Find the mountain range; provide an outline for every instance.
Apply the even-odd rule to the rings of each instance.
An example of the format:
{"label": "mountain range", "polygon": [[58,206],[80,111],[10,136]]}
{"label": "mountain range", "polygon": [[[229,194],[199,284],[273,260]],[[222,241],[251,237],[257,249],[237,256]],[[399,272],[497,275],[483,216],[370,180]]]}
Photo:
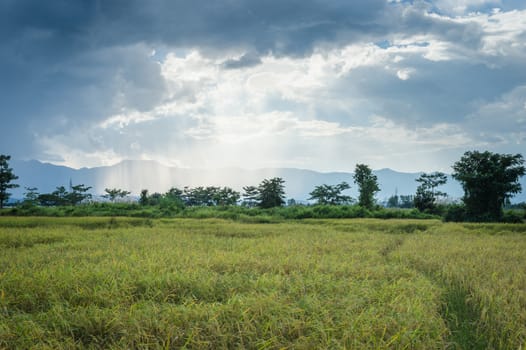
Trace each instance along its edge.
{"label": "mountain range", "polygon": [[[13,200],[22,198],[26,187],[36,187],[40,193],[48,193],[54,191],[56,187],[82,184],[92,187],[91,194],[100,195],[104,193],[105,188],[117,188],[130,191],[136,197],[142,189],[148,189],[150,193],[158,192],[163,193],[172,187],[227,186],[242,192],[242,187],[250,185],[256,186],[264,179],[274,177],[282,177],[285,181],[286,196],[301,202],[306,201],[315,186],[326,184],[332,185],[345,181],[351,185],[351,189],[345,193],[357,199],[358,192],[351,173],[347,172],[319,172],[310,170],[291,168],[268,168],[251,170],[236,168],[224,168],[211,170],[168,167],[155,161],[143,160],[127,160],[111,166],[77,169],[45,163],[34,160],[29,161],[11,160],[10,166],[19,178],[16,182],[20,187],[11,191]],[[415,180],[423,173],[405,173],[387,169],[375,170],[381,190],[375,197],[382,202],[396,193],[400,195],[414,194],[418,184]],[[461,185],[448,175],[448,183],[438,189],[447,193],[450,198],[457,199],[463,195]],[[520,180],[524,191],[512,198],[512,202],[526,202],[526,176]]]}

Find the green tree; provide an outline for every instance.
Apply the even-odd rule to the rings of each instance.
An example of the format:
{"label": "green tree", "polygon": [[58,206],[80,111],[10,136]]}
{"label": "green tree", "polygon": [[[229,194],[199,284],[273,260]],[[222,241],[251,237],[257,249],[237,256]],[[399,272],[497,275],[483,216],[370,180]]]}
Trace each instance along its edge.
{"label": "green tree", "polygon": [[414,208],[414,196],[412,195],[400,195],[399,198],[399,207],[402,208]]}
{"label": "green tree", "polygon": [[150,195],[148,199],[149,205],[153,206],[160,205],[163,197],[162,193],[156,192]]}
{"label": "green tree", "polygon": [[9,167],[9,162],[12,156],[6,155],[0,155],[0,209],[2,209],[4,205],[8,200],[11,195],[8,191],[10,189],[19,187],[19,185],[11,182],[19,178],[13,173],[13,169]]}
{"label": "green tree", "polygon": [[285,203],[285,196],[284,185],[285,181],[279,177],[268,179],[264,179],[258,187],[258,205],[262,208],[269,208],[283,206]]}
{"label": "green tree", "polygon": [[373,209],[375,202],[374,197],[376,192],[380,190],[377,179],[377,176],[373,174],[371,169],[367,165],[363,164],[357,164],[355,170],[353,177],[355,182],[359,188],[359,193],[358,204],[363,207],[369,209]]}
{"label": "green tree", "polygon": [[307,200],[316,200],[317,204],[326,205],[339,205],[346,204],[351,202],[351,197],[346,195],[342,195],[342,192],[350,188],[350,185],[346,182],[341,182],[340,184],[334,185],[328,185],[324,184],[319,186],[316,186],[313,191],[309,193],[311,197]]}
{"label": "green tree", "polygon": [[466,211],[468,219],[477,221],[496,220],[501,220],[503,213],[503,207],[506,201],[510,199],[514,194],[520,193],[522,189],[518,179],[525,174],[524,160],[522,154],[500,154],[487,151],[483,152],[475,151],[467,151],[453,166],[454,173],[451,175],[462,184],[464,192],[463,201],[466,206]]}
{"label": "green tree", "polygon": [[240,193],[228,187],[224,187],[219,189],[215,192],[214,197],[215,205],[221,206],[225,206],[236,205],[238,201],[240,198]]}
{"label": "green tree", "polygon": [[400,197],[396,194],[388,198],[387,205],[385,205],[389,208],[395,208],[399,207],[400,201]]}
{"label": "green tree", "polygon": [[435,172],[429,174],[423,173],[418,179],[414,180],[420,183],[420,184],[417,188],[414,200],[415,207],[420,211],[432,211],[436,206],[436,202],[439,197],[444,197],[448,195],[443,192],[435,190],[437,187],[443,185],[447,182],[447,175],[441,172]]}
{"label": "green tree", "polygon": [[89,186],[85,186],[84,184],[81,184],[77,185],[71,186],[71,192],[67,193],[65,197],[66,197],[68,204],[72,205],[76,205],[79,204],[85,200],[88,200],[92,198],[92,194],[86,193],[93,187]]}
{"label": "green tree", "polygon": [[46,206],[56,206],[75,205],[80,204],[82,201],[93,198],[91,194],[87,193],[92,187],[82,184],[74,186],[70,184],[71,192],[68,192],[64,186],[60,186],[56,188],[56,190],[51,193],[46,193],[38,195],[38,201],[41,205]]}
{"label": "green tree", "polygon": [[201,186],[193,188],[185,187],[180,195],[185,204],[189,206],[227,206],[236,204],[240,197],[240,193],[228,187],[223,187],[223,188],[212,186],[204,187]]}
{"label": "green tree", "polygon": [[123,198],[130,194],[131,192],[128,191],[115,188],[112,189],[106,188],[105,189],[106,194],[101,197],[109,199],[111,202],[115,202],[117,198]]}
{"label": "green tree", "polygon": [[184,195],[186,204],[190,206],[212,206],[215,204],[214,197],[219,189],[218,187],[209,186],[207,187],[199,186],[194,188],[184,187]]}
{"label": "green tree", "polygon": [[259,192],[257,187],[255,186],[247,186],[243,187],[244,192],[243,195],[243,205],[250,207],[254,207],[257,206],[259,199]]}
{"label": "green tree", "polygon": [[50,193],[41,193],[43,194],[39,194],[37,198],[38,203],[43,206],[53,206],[58,205],[57,203],[56,196]]}
{"label": "green tree", "polygon": [[46,193],[38,195],[38,200],[41,205],[46,206],[60,206],[69,204],[68,197],[68,192],[64,186],[58,186],[56,190],[51,193]]}
{"label": "green tree", "polygon": [[173,201],[183,202],[183,192],[181,189],[174,187],[173,187],[169,189],[169,191],[163,196],[166,198]]}
{"label": "green tree", "polygon": [[38,203],[38,199],[39,195],[38,190],[36,187],[25,187],[26,192],[24,194],[23,206],[27,207],[31,207],[37,205]]}
{"label": "green tree", "polygon": [[183,191],[175,187],[171,187],[169,191],[164,194],[160,202],[160,208],[166,212],[170,214],[178,211],[183,209],[185,205],[183,199]]}
{"label": "green tree", "polygon": [[149,204],[149,199],[148,201],[149,193],[148,195],[149,191],[147,189],[143,189],[140,194],[139,203],[140,205],[145,206]]}

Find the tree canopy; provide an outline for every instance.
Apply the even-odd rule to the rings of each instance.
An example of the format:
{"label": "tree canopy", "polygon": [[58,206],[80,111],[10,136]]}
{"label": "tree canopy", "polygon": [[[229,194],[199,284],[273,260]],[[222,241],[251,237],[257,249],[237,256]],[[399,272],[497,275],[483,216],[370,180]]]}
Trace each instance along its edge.
{"label": "tree canopy", "polygon": [[227,206],[236,204],[240,197],[240,193],[229,187],[218,187],[212,186],[204,187],[200,186],[193,188],[185,187],[182,196],[184,203],[190,206]]}
{"label": "tree canopy", "polygon": [[328,185],[324,184],[316,187],[313,191],[309,193],[311,197],[307,200],[316,200],[317,204],[324,205],[336,205],[349,204],[351,201],[351,197],[347,195],[342,195],[342,192],[350,188],[350,185],[346,182],[341,182],[340,184],[334,185]]}
{"label": "tree canopy", "polygon": [[416,194],[414,200],[415,207],[421,211],[430,211],[436,208],[436,202],[439,197],[445,197],[447,194],[443,192],[436,190],[437,187],[446,184],[447,180],[447,175],[441,172],[435,172],[431,173],[425,173],[415,180],[421,184],[417,187]]}
{"label": "tree canopy", "polygon": [[106,194],[101,197],[103,197],[108,199],[112,202],[115,202],[117,198],[123,198],[132,193],[128,191],[115,188],[111,189],[107,188],[105,190]]}
{"label": "tree canopy", "polygon": [[378,183],[377,177],[367,165],[363,164],[357,164],[355,169],[354,178],[355,183],[357,184],[359,189],[359,193],[358,204],[363,207],[369,209],[373,209],[375,203],[374,196],[376,192],[380,191]]}
{"label": "tree canopy", "polygon": [[249,207],[254,207],[258,204],[259,192],[257,187],[255,186],[246,186],[244,187],[243,188],[244,192],[243,193],[243,205]]}
{"label": "tree canopy", "polygon": [[522,188],[519,182],[520,177],[525,174],[524,160],[522,154],[500,154],[487,151],[483,152],[475,151],[467,151],[453,166],[454,173],[451,175],[462,184],[464,192],[463,202],[464,201],[469,219],[478,221],[495,220],[500,220],[502,217],[504,204],[515,194],[520,192]]}
{"label": "tree canopy", "polygon": [[12,156],[6,155],[0,155],[0,209],[3,208],[5,202],[7,202],[11,194],[7,191],[10,189],[19,187],[19,185],[11,182],[19,178],[13,173],[13,169],[9,167],[9,162]]}
{"label": "tree canopy", "polygon": [[80,184],[72,186],[70,192],[66,190],[65,186],[60,186],[56,188],[56,190],[50,193],[39,194],[37,198],[41,205],[46,206],[76,205],[77,205],[84,201],[92,198],[91,194],[87,193],[92,187]]}
{"label": "tree canopy", "polygon": [[279,177],[268,179],[264,179],[258,187],[258,198],[259,202],[258,205],[263,208],[269,208],[283,206],[285,203],[285,196],[284,185],[285,181]]}

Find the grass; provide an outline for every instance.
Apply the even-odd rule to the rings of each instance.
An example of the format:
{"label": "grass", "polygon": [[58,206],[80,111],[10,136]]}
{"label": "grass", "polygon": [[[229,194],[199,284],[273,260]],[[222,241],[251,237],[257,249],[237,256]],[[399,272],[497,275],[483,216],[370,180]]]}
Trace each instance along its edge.
{"label": "grass", "polygon": [[438,226],[407,242],[397,253],[399,259],[406,261],[412,266],[442,284],[448,302],[444,310],[448,322],[455,325],[453,335],[457,339],[463,339],[466,348],[522,348],[526,341],[526,225],[494,224],[464,224],[455,226],[455,234],[451,233],[447,226]]}
{"label": "grass", "polygon": [[314,219],[260,223],[216,219],[66,218],[1,217],[0,225],[0,348],[37,348],[44,349],[111,348],[281,349],[326,348],[423,349],[524,348],[526,339],[526,224],[451,224],[436,220]]}

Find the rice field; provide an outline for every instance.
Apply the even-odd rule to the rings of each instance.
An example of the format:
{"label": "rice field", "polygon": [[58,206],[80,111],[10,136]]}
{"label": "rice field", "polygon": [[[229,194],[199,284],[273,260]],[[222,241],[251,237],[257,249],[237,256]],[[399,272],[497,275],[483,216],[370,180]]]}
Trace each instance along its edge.
{"label": "rice field", "polygon": [[131,349],[487,349],[520,349],[526,346],[526,224],[454,224],[431,220],[381,220],[369,219],[307,220],[262,224],[253,224],[214,219],[60,218],[1,218],[0,223],[0,349]]}

